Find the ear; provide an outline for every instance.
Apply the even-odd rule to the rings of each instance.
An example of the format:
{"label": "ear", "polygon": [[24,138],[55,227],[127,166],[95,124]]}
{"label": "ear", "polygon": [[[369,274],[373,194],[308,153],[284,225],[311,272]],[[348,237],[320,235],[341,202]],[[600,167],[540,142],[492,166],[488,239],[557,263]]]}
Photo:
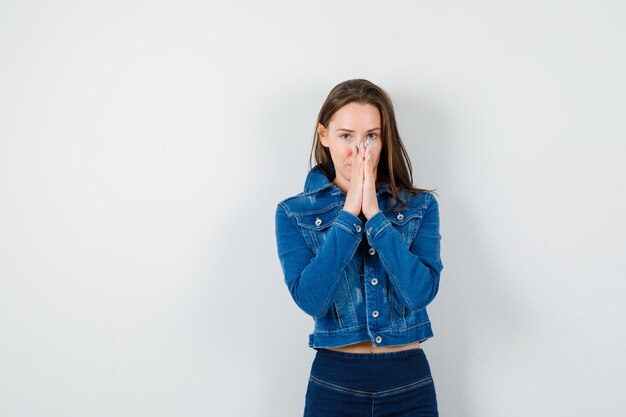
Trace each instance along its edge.
{"label": "ear", "polygon": [[324,147],[328,147],[329,146],[328,139],[328,130],[322,124],[318,122],[317,127],[317,131],[320,141]]}

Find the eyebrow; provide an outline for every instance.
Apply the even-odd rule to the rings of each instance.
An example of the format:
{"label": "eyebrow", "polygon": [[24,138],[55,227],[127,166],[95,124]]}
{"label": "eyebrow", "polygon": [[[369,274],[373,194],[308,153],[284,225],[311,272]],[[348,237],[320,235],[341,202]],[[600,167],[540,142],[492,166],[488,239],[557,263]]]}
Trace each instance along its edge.
{"label": "eyebrow", "polygon": [[[356,131],[348,129],[342,128],[338,128],[337,131],[344,131],[352,133]],[[379,128],[372,128],[374,129],[370,129],[366,132],[373,132],[371,131],[382,130]]]}

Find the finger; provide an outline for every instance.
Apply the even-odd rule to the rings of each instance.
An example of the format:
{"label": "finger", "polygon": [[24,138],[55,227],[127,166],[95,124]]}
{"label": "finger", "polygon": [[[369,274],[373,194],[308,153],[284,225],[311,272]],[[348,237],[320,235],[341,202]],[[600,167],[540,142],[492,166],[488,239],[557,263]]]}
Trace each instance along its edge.
{"label": "finger", "polygon": [[365,143],[361,142],[357,145],[356,146],[358,155],[362,158],[364,153],[364,144]]}
{"label": "finger", "polygon": [[358,148],[358,152],[359,156],[363,157],[362,156],[363,145],[362,143],[363,142],[359,143]]}
{"label": "finger", "polygon": [[351,150],[352,148],[351,161],[352,175],[354,176],[356,172],[356,170],[358,163],[358,147],[354,145],[352,145]]}
{"label": "finger", "polygon": [[365,141],[364,145],[363,158],[365,163],[369,163],[371,160],[371,156],[370,145],[368,141]]}
{"label": "finger", "polygon": [[364,178],[365,186],[369,188],[375,187],[374,184],[373,165],[371,159],[371,146],[369,143],[366,148],[367,150],[367,156],[364,162]]}
{"label": "finger", "polygon": [[[376,212],[378,206],[377,202],[375,181],[373,171],[373,167],[372,163],[371,158],[366,158],[364,162],[364,176],[363,191],[362,204],[361,211],[369,218],[372,213]],[[370,154],[368,149],[368,155]]]}
{"label": "finger", "polygon": [[361,152],[361,165],[360,174],[361,182],[362,186],[365,180],[365,164],[366,160],[365,155],[365,146],[363,145]]}
{"label": "finger", "polygon": [[355,145],[355,152],[352,169],[352,177],[351,181],[350,186],[354,191],[356,195],[360,195],[360,191],[361,187],[360,183],[362,183],[362,164],[361,149],[359,145]]}
{"label": "finger", "polygon": [[364,181],[365,183],[369,183],[371,179],[372,175],[371,160],[371,155],[368,149],[367,153],[367,157],[364,158]]}

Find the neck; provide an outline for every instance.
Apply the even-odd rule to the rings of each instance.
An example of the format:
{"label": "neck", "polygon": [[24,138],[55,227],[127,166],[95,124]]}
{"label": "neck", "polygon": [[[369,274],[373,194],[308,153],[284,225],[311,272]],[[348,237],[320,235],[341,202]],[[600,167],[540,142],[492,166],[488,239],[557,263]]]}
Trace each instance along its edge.
{"label": "neck", "polygon": [[332,183],[340,189],[340,190],[343,194],[347,194],[348,186],[349,188],[349,183],[347,184],[342,184],[339,180],[338,182],[336,178]]}

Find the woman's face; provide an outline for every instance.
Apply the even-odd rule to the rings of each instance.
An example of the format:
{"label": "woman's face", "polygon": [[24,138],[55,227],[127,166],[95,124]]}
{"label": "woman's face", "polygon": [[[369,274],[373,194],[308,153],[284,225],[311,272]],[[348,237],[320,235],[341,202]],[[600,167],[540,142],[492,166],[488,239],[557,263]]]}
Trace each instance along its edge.
{"label": "woman's face", "polygon": [[371,143],[371,163],[373,167],[374,177],[376,179],[377,167],[382,148],[381,129],[381,118],[380,113],[376,107],[370,104],[352,102],[340,108],[332,117],[326,127],[318,123],[317,130],[322,145],[329,149],[336,173],[336,177],[333,183],[346,193],[351,179],[353,155],[353,144],[357,149],[360,143],[370,139]]}

